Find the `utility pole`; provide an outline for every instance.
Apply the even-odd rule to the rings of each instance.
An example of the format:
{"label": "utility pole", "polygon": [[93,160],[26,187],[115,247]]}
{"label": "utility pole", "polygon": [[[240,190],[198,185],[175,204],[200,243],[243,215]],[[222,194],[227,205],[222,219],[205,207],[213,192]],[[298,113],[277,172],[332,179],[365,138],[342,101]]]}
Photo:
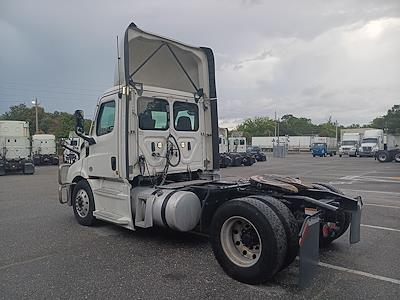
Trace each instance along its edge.
{"label": "utility pole", "polygon": [[335,123],[336,127],[336,142],[338,142],[338,123],[337,119]]}
{"label": "utility pole", "polygon": [[35,105],[35,109],[36,123],[36,129],[35,133],[37,134],[39,133],[38,118],[38,101],[36,97],[35,100],[31,101],[33,102],[31,103]]}

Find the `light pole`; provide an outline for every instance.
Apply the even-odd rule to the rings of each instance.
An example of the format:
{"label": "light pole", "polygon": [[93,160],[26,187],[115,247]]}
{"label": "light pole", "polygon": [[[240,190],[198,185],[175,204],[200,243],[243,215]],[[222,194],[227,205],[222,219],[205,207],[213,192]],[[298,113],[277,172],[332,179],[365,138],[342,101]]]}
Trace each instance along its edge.
{"label": "light pole", "polygon": [[39,133],[38,118],[38,101],[36,97],[35,100],[32,101],[32,104],[36,105],[35,106],[36,125],[36,129],[35,133],[37,134]]}

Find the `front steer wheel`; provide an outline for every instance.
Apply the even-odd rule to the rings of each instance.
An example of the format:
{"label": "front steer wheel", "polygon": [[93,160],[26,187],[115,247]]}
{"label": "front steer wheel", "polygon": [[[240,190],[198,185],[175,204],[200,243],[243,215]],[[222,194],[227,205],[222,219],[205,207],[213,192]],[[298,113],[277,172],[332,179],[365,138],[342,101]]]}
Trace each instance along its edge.
{"label": "front steer wheel", "polygon": [[94,224],[96,220],[93,214],[94,208],[95,210],[94,204],[94,200],[92,191],[87,181],[81,179],[76,185],[73,191],[72,199],[72,205],[75,216],[79,224],[86,226],[90,226]]}
{"label": "front steer wheel", "polygon": [[211,227],[211,241],[214,254],[217,260],[226,273],[233,278],[244,283],[255,284],[264,282],[270,279],[282,268],[287,252],[287,242],[286,233],[283,225],[276,213],[267,205],[260,200],[249,198],[238,198],[227,202],[220,206],[214,215]]}

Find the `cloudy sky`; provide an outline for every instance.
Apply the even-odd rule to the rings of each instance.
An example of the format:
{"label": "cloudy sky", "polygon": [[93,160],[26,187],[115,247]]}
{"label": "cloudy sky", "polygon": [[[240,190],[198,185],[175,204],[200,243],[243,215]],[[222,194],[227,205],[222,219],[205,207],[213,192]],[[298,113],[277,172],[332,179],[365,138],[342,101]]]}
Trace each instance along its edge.
{"label": "cloudy sky", "polygon": [[30,102],[36,96],[47,111],[73,111],[78,108],[84,109],[87,116],[92,116],[97,99],[105,89],[112,86],[116,56],[116,36],[122,34],[129,23],[133,21],[141,28],[194,45],[212,47],[216,57],[220,123],[231,126],[248,117],[282,115],[289,113],[310,118],[317,123],[326,121],[330,117],[342,124],[365,123],[386,112],[392,105],[400,103],[400,1],[370,0],[315,1],[211,0],[191,1],[163,0],[108,1],[0,0],[0,114],[11,105]]}

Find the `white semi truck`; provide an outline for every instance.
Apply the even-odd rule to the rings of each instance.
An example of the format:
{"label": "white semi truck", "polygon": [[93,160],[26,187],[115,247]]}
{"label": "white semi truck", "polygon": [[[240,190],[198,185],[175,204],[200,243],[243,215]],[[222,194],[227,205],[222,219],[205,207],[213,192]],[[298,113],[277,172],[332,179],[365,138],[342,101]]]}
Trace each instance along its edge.
{"label": "white semi truck", "polygon": [[363,134],[354,132],[355,133],[343,133],[342,139],[341,142],[338,153],[341,158],[344,155],[348,155],[349,157],[353,157],[358,156],[359,152],[359,150],[361,143],[362,135]]}
{"label": "white semi truck", "polygon": [[400,135],[384,134],[383,139],[383,149],[378,150],[375,154],[375,158],[380,162],[389,162],[394,161],[398,163],[400,163]]}
{"label": "white semi truck", "polygon": [[219,128],[219,164],[220,168],[225,168],[232,165],[232,159],[229,154],[228,145],[228,129],[226,128]]}
{"label": "white semi truck", "polygon": [[59,158],[57,153],[55,136],[51,134],[36,134],[32,136],[32,147],[33,161],[35,165],[59,165]]}
{"label": "white semi truck", "polygon": [[22,121],[0,121],[0,175],[5,175],[5,173],[21,171],[25,174],[34,174],[34,166],[31,155],[31,148],[29,136],[29,123]]}
{"label": "white semi truck", "polygon": [[83,143],[83,139],[79,137],[74,133],[76,132],[70,132],[68,138],[62,140],[60,145],[66,149],[63,152],[63,159],[64,163],[68,163],[71,164],[78,160],[79,158],[79,154],[81,147]]}
{"label": "white semi truck", "polygon": [[240,166],[242,165],[249,166],[253,165],[256,161],[255,157],[247,152],[247,145],[246,138],[244,137],[229,137],[228,140],[228,149],[229,157],[230,155],[232,161],[231,164],[233,166]]}
{"label": "white semi truck", "polygon": [[76,111],[76,133],[86,142],[80,151],[80,159],[72,164],[64,164],[59,167],[59,201],[70,205],[78,222],[86,226],[93,225],[98,220],[104,220],[132,230],[139,228],[164,227],[178,231],[197,231],[209,235],[215,257],[227,274],[239,281],[254,284],[271,279],[275,274],[292,263],[296,256],[300,255],[300,275],[303,266],[310,266],[311,253],[318,253],[318,243],[328,244],[342,235],[350,225],[350,243],[359,242],[360,235],[361,198],[348,197],[331,186],[322,184],[307,184],[295,178],[273,175],[262,175],[236,181],[220,181],[218,173],[219,164],[218,145],[218,122],[214,59],[212,50],[204,47],[194,47],[163,37],[143,31],[132,23],[126,30],[122,44],[122,57],[118,59],[116,80],[113,87],[106,91],[99,99],[96,114],[89,133],[85,135],[83,111]]}
{"label": "white semi truck", "polygon": [[384,134],[382,129],[373,129],[369,130],[366,130],[364,134],[359,152],[359,157],[363,157],[367,156],[374,157],[377,151],[379,150],[383,150],[384,148]]}

